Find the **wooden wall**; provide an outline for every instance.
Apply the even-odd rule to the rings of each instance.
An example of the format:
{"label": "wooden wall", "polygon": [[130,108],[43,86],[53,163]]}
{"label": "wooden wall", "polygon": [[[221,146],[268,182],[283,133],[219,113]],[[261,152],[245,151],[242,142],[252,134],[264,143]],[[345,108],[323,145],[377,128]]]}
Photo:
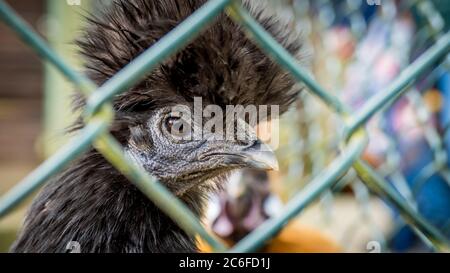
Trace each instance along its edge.
{"label": "wooden wall", "polygon": [[[14,33],[0,21],[0,195],[4,193],[37,166],[40,157],[36,147],[37,142],[42,130],[43,98],[43,66],[36,54],[20,41]],[[45,8],[45,0],[6,0],[20,15],[36,29],[42,20]],[[6,252],[13,241],[18,228],[21,222],[25,209],[24,205],[19,209],[0,220],[0,252]]]}
{"label": "wooden wall", "polygon": [[[0,22],[0,166],[19,164],[35,164],[37,161],[37,154],[35,145],[41,129],[41,120],[43,100],[43,65],[37,56],[24,44],[17,37],[4,23]],[[45,0],[9,0],[8,3],[27,21],[35,28],[39,28],[38,26],[42,19],[45,7]]]}

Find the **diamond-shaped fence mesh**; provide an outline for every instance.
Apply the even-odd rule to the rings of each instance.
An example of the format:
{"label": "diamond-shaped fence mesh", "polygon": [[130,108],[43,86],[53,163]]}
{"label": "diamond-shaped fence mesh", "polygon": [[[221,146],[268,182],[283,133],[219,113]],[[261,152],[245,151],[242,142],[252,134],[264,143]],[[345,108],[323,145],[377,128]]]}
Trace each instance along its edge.
{"label": "diamond-shaped fence mesh", "polygon": [[[209,0],[176,28],[130,63],[102,86],[98,86],[66,64],[4,1],[0,1],[0,18],[43,58],[52,64],[72,82],[87,97],[87,105],[83,115],[86,125],[70,142],[31,173],[0,199],[0,217],[5,216],[30,194],[92,145],[188,234],[201,237],[216,251],[244,252],[255,251],[279,232],[286,224],[314,202],[321,200],[326,208],[335,193],[350,187],[359,205],[361,215],[368,223],[373,221],[369,200],[372,193],[387,202],[399,216],[398,228],[408,225],[427,245],[438,251],[449,251],[449,218],[436,224],[417,203],[421,200],[421,192],[435,175],[450,185],[450,173],[448,167],[448,119],[442,118],[441,126],[436,126],[436,115],[429,103],[438,95],[430,90],[448,69],[448,54],[450,50],[450,33],[446,32],[444,19],[432,2],[427,0],[403,1],[395,7],[394,1],[383,1],[377,9],[385,9],[381,20],[391,20],[399,31],[385,31],[377,20],[364,20],[363,6],[368,6],[365,1],[273,1],[275,9],[284,16],[290,16],[292,29],[299,28],[314,50],[320,48],[323,56],[315,56],[312,68],[314,77],[308,72],[256,22],[237,0]],[[306,86],[307,92],[302,93],[297,111],[292,112],[288,141],[289,149],[280,149],[280,155],[288,170],[284,180],[285,185],[300,180],[302,185],[289,199],[282,211],[265,222],[229,250],[206,230],[201,223],[186,206],[140,167],[127,160],[120,145],[107,131],[114,117],[110,102],[113,97],[135,84],[149,71],[190,42],[222,11],[247,29],[248,34],[265,52]],[[340,60],[325,54],[333,50],[334,22],[343,20],[356,39],[348,39],[349,46],[359,47],[351,57],[343,50]],[[421,133],[429,153],[425,163],[407,165],[405,157],[413,142]],[[388,52],[400,54],[392,76],[388,81],[378,74],[377,65],[390,65]],[[408,33],[404,22],[390,13],[393,8],[398,13],[413,14],[417,29]],[[389,52],[381,51],[368,34],[372,32],[388,36]],[[373,238],[384,244],[386,239],[374,226]],[[399,116],[409,121],[400,123],[391,120]],[[349,227],[349,234],[359,226]],[[345,38],[345,30],[338,33]],[[426,157],[424,152],[415,157]],[[368,4],[377,5],[376,0]]]}

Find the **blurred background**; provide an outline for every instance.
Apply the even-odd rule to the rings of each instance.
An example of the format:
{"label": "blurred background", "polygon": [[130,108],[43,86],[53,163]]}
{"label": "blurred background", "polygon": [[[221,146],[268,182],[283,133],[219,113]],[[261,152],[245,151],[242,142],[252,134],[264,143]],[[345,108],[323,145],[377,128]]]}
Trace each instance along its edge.
{"label": "blurred background", "polygon": [[[446,0],[334,0],[306,0],[268,1],[268,7],[285,19],[292,30],[300,33],[306,44],[306,60],[315,79],[329,91],[356,110],[373,95],[380,92],[441,35],[449,30],[450,2]],[[449,157],[450,90],[449,57],[446,62],[436,65],[412,85],[406,95],[382,111],[366,125],[371,139],[363,156],[404,198],[445,235],[450,239],[450,184]],[[281,145],[277,152],[281,167],[281,171],[271,173],[244,171],[233,175],[225,192],[211,198],[209,211],[205,221],[214,233],[232,245],[271,216],[276,215],[291,198],[336,158],[341,144],[342,122],[322,103],[307,92],[303,92],[301,100],[280,122]],[[74,88],[52,67],[44,63],[4,25],[0,22],[0,196],[68,141],[64,131],[75,118],[69,103]],[[431,246],[416,236],[412,229],[403,223],[396,210],[371,193],[351,169],[338,183],[311,206],[306,209],[266,247],[266,251],[334,251],[357,252],[383,251],[396,252],[433,251]],[[107,5],[109,0],[13,0],[7,2],[48,41],[56,51],[75,67],[82,69],[82,63],[72,42],[80,34],[84,24],[83,16]],[[0,221],[0,252],[5,252],[16,236],[29,201]]]}

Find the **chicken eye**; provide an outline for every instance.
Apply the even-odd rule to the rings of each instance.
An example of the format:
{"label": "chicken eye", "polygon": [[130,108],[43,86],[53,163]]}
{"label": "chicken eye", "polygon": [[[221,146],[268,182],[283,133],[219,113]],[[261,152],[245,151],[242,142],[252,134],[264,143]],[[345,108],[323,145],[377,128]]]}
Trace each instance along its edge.
{"label": "chicken eye", "polygon": [[181,125],[179,124],[181,119],[180,117],[176,117],[170,116],[166,119],[165,124],[166,128],[169,132],[173,130],[172,129],[178,125],[178,126],[182,126],[182,123]]}
{"label": "chicken eye", "polygon": [[183,138],[183,139],[189,136],[190,134],[190,127],[185,120],[178,116],[170,116],[166,118],[165,123],[166,130],[173,136],[177,138]]}

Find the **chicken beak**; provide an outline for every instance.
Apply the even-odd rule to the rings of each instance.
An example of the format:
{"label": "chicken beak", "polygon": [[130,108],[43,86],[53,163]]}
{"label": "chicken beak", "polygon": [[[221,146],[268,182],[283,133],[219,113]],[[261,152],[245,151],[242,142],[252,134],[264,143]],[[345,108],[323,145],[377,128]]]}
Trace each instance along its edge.
{"label": "chicken beak", "polygon": [[265,170],[275,170],[275,171],[279,169],[278,161],[273,150],[266,144],[257,139],[253,145],[239,152],[239,156],[241,156],[245,164],[250,168]]}

